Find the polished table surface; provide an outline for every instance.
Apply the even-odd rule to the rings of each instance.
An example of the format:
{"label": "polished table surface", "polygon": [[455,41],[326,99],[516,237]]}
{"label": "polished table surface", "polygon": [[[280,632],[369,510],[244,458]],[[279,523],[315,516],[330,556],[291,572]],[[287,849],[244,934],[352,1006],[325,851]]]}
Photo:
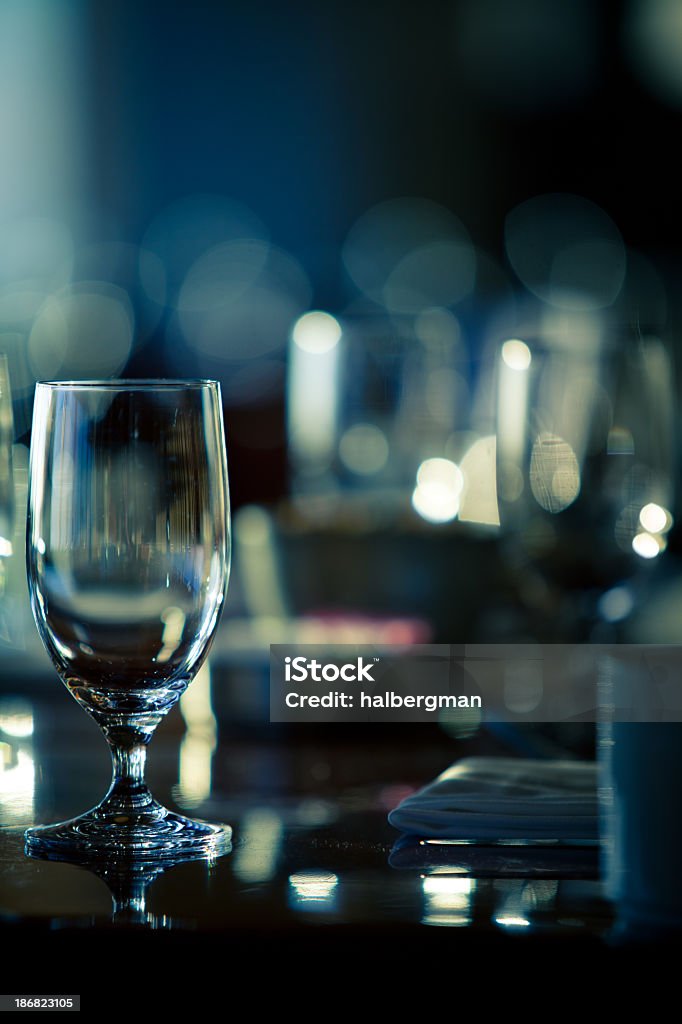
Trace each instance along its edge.
{"label": "polished table surface", "polygon": [[2,991],[86,991],[94,978],[74,965],[130,954],[150,964],[173,957],[184,980],[205,969],[207,950],[228,952],[231,971],[266,957],[270,975],[303,957],[307,963],[339,956],[392,965],[457,961],[462,968],[468,958],[570,956],[591,963],[620,956],[609,940],[612,914],[597,877],[537,877],[508,867],[478,869],[398,869],[388,862],[397,834],[387,823],[386,813],[409,790],[427,782],[463,753],[494,752],[494,740],[484,735],[459,743],[432,727],[286,727],[216,719],[199,693],[194,706],[174,710],[160,727],[149,750],[148,779],[157,798],[191,815],[230,823],[234,829],[233,850],[217,860],[128,868],[124,865],[82,866],[29,859],[23,852],[23,830],[29,823],[57,821],[88,809],[103,795],[109,780],[108,751],[97,728],[57,681],[43,677],[12,686],[6,681],[0,694],[0,751],[5,759],[0,794],[0,928],[7,951]]}

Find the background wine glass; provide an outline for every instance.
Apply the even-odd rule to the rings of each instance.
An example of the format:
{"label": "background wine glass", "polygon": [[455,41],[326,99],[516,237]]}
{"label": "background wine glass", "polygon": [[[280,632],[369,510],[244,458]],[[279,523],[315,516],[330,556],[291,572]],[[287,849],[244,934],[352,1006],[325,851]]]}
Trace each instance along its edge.
{"label": "background wine glass", "polygon": [[37,384],[31,450],[27,559],[32,607],[41,638],[59,674],[73,696],[94,717],[110,745],[115,769],[111,788],[99,806],[72,821],[30,829],[26,834],[29,853],[62,855],[70,849],[139,856],[196,854],[197,849],[223,850],[231,837],[229,827],[191,821],[171,812],[154,801],[144,782],[145,749],[157,725],[193,678],[207,654],[222,609],[229,567],[229,519],[226,460],[219,385],[214,382],[124,381],[91,381]]}
{"label": "background wine glass", "polygon": [[674,500],[674,395],[672,367],[666,346],[658,339],[625,329],[566,340],[533,335],[506,341],[500,348],[497,369],[498,494],[504,554],[513,568],[530,629],[540,640],[608,639],[633,610],[651,569],[667,546]]}

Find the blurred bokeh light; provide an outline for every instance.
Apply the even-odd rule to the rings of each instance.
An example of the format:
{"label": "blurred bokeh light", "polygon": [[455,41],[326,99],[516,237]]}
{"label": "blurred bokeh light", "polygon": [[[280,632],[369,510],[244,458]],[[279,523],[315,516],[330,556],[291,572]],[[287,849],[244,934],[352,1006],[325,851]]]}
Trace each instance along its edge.
{"label": "blurred bokeh light", "polygon": [[134,333],[134,314],[127,294],[115,286],[104,282],[91,282],[86,285],[72,286],[50,296],[39,310],[28,338],[28,361],[36,379],[66,379],[115,377],[124,369],[131,351]]}
{"label": "blurred bokeh light", "polygon": [[595,309],[613,304],[624,282],[626,266],[625,247],[619,231],[609,216],[594,203],[576,195],[549,194],[530,198],[511,211],[506,220],[505,239],[508,259],[522,283],[533,293],[545,301],[563,308],[583,310]]}
{"label": "blurred bokeh light", "polygon": [[469,234],[457,217],[445,208],[427,200],[405,198],[381,203],[366,212],[351,229],[344,245],[343,256],[345,267],[356,286],[378,304],[398,313],[415,313],[432,306],[446,306],[458,302],[472,290],[475,282],[476,258]]}
{"label": "blurred bokeh light", "polygon": [[633,68],[645,86],[665,102],[675,106],[682,106],[682,8],[676,0],[629,0],[624,31],[625,50]]}

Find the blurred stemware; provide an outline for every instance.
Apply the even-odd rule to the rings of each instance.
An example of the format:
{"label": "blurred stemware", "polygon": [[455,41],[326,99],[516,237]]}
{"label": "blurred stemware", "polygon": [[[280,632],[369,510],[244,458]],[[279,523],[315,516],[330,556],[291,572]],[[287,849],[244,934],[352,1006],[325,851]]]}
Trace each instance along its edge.
{"label": "blurred stemware", "polygon": [[[543,335],[511,339],[500,346],[497,368],[497,482],[503,550],[517,577],[519,596],[545,639],[606,639],[598,624],[613,623],[625,619],[634,605],[636,592],[667,545],[667,534],[673,524],[674,480],[674,396],[670,356],[662,341],[633,331],[593,332],[581,344],[580,334],[573,345]],[[612,602],[604,597],[611,592],[617,593]]]}

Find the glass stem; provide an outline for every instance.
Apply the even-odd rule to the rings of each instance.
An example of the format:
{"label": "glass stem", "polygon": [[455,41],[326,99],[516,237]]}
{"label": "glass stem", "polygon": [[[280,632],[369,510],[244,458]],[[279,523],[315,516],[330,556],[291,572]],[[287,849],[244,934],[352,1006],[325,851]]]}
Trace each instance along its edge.
{"label": "glass stem", "polygon": [[108,814],[116,814],[126,816],[145,810],[153,805],[154,801],[145,781],[145,770],[147,747],[154,729],[147,730],[128,725],[105,726],[104,732],[112,753],[113,774],[110,788],[102,804]]}

